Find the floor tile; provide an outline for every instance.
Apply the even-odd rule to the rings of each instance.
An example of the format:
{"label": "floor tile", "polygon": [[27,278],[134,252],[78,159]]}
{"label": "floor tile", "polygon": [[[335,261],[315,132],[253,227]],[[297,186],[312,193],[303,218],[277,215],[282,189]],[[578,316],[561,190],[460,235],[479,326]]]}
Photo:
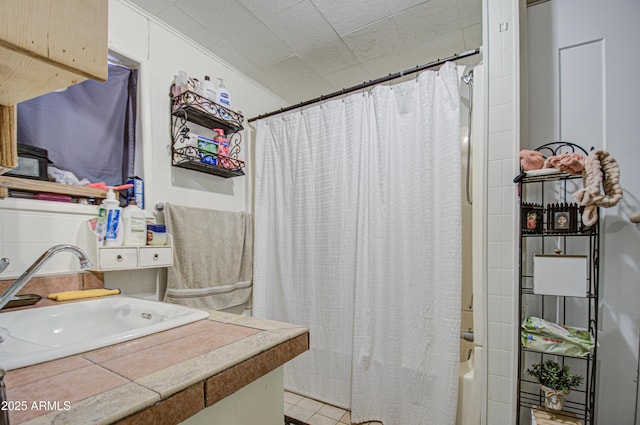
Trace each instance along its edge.
{"label": "floor tile", "polygon": [[301,401],[304,397],[300,395],[288,391],[284,391],[284,401],[287,403],[294,405]]}
{"label": "floor tile", "polygon": [[326,404],[325,404],[316,412],[324,416],[331,418],[335,420],[339,420],[343,417],[347,410]]}
{"label": "floor tile", "polygon": [[324,405],[320,402],[309,398],[304,397],[301,401],[299,401],[296,405],[300,407],[311,411],[315,413],[316,412]]}
{"label": "floor tile", "polygon": [[286,412],[288,417],[289,416],[296,419],[297,419],[301,421],[306,422],[313,416],[315,412],[308,410],[298,406],[293,406]]}
{"label": "floor tile", "polygon": [[336,425],[338,422],[334,419],[316,413],[308,420],[308,424],[311,425]]}
{"label": "floor tile", "polygon": [[340,423],[351,425],[351,413],[350,411],[346,411],[346,413],[340,419]]}

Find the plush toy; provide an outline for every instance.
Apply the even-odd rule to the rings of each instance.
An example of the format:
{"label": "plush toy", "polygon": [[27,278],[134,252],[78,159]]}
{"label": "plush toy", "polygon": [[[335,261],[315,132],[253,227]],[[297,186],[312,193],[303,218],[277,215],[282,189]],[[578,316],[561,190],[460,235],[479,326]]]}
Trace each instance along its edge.
{"label": "plush toy", "polygon": [[543,167],[545,161],[544,157],[540,152],[531,150],[521,150],[519,155],[520,159],[520,163],[524,171],[539,169]]}
{"label": "plush toy", "polygon": [[555,156],[551,156],[545,160],[543,168],[554,168],[566,173],[576,175],[580,175],[584,169],[585,157],[578,153],[563,153]]}

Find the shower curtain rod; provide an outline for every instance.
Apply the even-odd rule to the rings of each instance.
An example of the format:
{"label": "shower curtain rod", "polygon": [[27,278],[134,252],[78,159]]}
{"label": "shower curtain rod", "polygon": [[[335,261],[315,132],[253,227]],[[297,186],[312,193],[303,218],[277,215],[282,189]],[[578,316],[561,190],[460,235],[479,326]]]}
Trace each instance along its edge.
{"label": "shower curtain rod", "polygon": [[326,100],[376,85],[408,75],[441,65],[449,61],[465,58],[480,53],[481,48],[476,48],[461,53],[457,53],[444,59],[438,59],[429,63],[413,68],[366,82],[325,95],[287,107],[248,119],[249,124],[254,121],[272,116],[310,105],[319,102]]}

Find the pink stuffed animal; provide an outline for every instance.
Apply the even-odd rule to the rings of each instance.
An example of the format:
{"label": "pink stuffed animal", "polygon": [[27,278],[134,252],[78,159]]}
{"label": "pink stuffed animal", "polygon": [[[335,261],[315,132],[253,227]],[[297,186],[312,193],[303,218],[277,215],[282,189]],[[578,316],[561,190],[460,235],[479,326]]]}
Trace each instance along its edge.
{"label": "pink stuffed animal", "polygon": [[531,150],[521,150],[519,155],[520,159],[520,163],[524,171],[539,169],[543,167],[545,161],[544,157],[540,152]]}

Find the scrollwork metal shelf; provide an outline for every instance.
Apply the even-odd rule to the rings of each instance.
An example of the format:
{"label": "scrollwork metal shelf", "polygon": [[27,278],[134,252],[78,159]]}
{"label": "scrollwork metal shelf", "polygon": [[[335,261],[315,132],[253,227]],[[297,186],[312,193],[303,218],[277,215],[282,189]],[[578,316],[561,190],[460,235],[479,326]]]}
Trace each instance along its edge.
{"label": "scrollwork metal shelf", "polygon": [[[171,107],[172,165],[178,167],[216,175],[227,178],[240,176],[244,175],[245,163],[239,157],[241,150],[242,137],[241,132],[243,128],[242,123],[244,119],[243,115],[207,99],[191,91],[186,91],[171,98]],[[229,156],[203,151],[198,145],[194,146],[190,136],[190,130],[186,123],[191,122],[209,129],[222,128],[225,132],[229,145]]]}

